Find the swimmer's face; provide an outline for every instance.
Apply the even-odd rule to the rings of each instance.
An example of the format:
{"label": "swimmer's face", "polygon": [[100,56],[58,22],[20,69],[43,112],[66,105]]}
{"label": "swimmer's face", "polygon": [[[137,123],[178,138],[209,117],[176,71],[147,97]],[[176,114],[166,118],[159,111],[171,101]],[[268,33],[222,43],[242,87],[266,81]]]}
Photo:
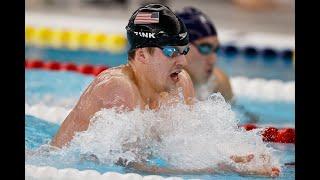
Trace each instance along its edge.
{"label": "swimmer's face", "polygon": [[186,69],[192,78],[195,83],[206,83],[211,75],[212,75],[213,69],[216,62],[217,58],[216,52],[212,52],[206,55],[201,53],[197,47],[197,46],[201,45],[206,44],[212,45],[213,47],[217,47],[219,46],[219,42],[217,36],[211,36],[203,38],[197,40],[190,44],[190,50],[188,54],[187,55],[188,64],[185,69]]}
{"label": "swimmer's face", "polygon": [[180,74],[182,70],[186,65],[187,61],[185,55],[175,55],[172,57],[168,57],[164,55],[163,51],[159,48],[154,48],[154,50],[153,54],[149,54],[146,56],[148,65],[146,66],[146,70],[148,73],[147,77],[149,81],[157,91],[169,91],[173,88],[175,88],[180,79]]}

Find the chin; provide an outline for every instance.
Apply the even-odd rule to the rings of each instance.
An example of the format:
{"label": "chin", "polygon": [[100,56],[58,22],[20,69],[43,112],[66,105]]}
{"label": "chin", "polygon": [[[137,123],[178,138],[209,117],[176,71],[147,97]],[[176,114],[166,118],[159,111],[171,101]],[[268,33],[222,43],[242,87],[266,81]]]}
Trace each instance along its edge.
{"label": "chin", "polygon": [[176,82],[168,81],[167,80],[166,85],[164,89],[166,89],[164,90],[168,92],[171,91],[171,90],[176,88],[178,83]]}
{"label": "chin", "polygon": [[167,86],[166,90],[169,91],[177,87],[177,83],[172,82],[168,85]]}

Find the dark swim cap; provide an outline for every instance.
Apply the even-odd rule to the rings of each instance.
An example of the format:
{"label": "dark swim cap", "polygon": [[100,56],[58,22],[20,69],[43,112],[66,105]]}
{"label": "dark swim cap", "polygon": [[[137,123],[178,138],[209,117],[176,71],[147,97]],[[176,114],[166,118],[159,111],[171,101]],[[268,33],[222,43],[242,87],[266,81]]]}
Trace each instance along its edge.
{"label": "dark swim cap", "polygon": [[183,23],[173,12],[169,7],[159,4],[148,4],[148,5],[141,7],[133,13],[126,28],[127,32],[127,36],[130,47],[129,51],[137,48],[148,47],[171,46],[186,46],[189,42],[189,38],[186,27]]}
{"label": "dark swim cap", "polygon": [[189,38],[190,42],[192,42],[198,39],[212,35],[214,36],[218,35],[214,25],[204,13],[197,9],[192,7],[186,7],[180,12],[176,12],[176,14],[184,23],[188,30],[189,34]]}

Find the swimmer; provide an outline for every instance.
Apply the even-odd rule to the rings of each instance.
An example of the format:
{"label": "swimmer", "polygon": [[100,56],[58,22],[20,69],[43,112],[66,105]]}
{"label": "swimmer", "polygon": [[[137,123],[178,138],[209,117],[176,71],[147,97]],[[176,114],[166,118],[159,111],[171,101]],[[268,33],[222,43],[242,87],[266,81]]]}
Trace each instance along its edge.
{"label": "swimmer", "polygon": [[208,98],[208,96],[214,93],[220,92],[227,102],[239,107],[238,109],[244,112],[244,115],[249,118],[249,123],[256,123],[258,120],[258,116],[252,113],[245,110],[243,106],[237,105],[234,100],[234,96],[228,75],[220,68],[216,66],[217,56],[217,52],[219,48],[220,44],[217,31],[214,24],[212,22],[204,13],[197,9],[192,7],[186,7],[181,11],[176,13],[179,18],[183,21],[187,28],[189,33],[190,51],[186,57],[187,57],[188,64],[185,68],[192,80],[194,85],[196,97],[200,100],[204,100]]}
{"label": "swimmer", "polygon": [[185,68],[189,74],[194,84],[196,90],[196,94],[197,98],[201,100],[205,100],[209,95],[216,92],[220,92],[228,102],[233,98],[233,94],[231,86],[229,79],[227,75],[223,70],[216,66],[217,56],[216,52],[219,48],[220,43],[218,37],[216,29],[214,25],[204,13],[197,9],[192,7],[186,7],[181,11],[176,13],[181,19],[187,27],[189,34],[190,47],[190,51],[187,56],[188,64]]}
{"label": "swimmer", "polygon": [[126,29],[130,48],[128,52],[128,63],[124,65],[106,70],[98,75],[83,93],[75,106],[63,122],[58,132],[54,138],[51,144],[58,147],[62,147],[71,141],[76,132],[85,131],[89,125],[89,121],[94,114],[104,108],[114,108],[132,110],[136,108],[145,109],[157,109],[162,104],[172,103],[172,99],[178,99],[180,96],[179,88],[182,90],[183,98],[186,104],[191,104],[194,97],[194,89],[191,79],[188,74],[183,68],[187,63],[185,56],[189,50],[189,39],[186,27],[180,19],[166,6],[155,4],[150,4],[135,11],[130,19]]}
{"label": "swimmer", "polygon": [[[81,96],[79,100],[62,124],[58,132],[52,140],[51,145],[60,148],[67,145],[73,138],[76,132],[87,131],[91,119],[95,113],[103,108],[115,108],[120,111],[132,110],[138,108],[143,110],[152,109],[157,109],[162,105],[169,105],[176,102],[171,100],[180,99],[182,94],[185,104],[192,105],[194,97],[194,90],[192,81],[187,72],[183,69],[187,63],[185,56],[189,50],[189,36],[186,28],[183,22],[174,14],[170,8],[159,4],[150,4],[140,8],[133,13],[126,28],[127,32],[127,36],[130,47],[128,54],[128,64],[106,70],[97,76]],[[163,173],[192,173],[196,172],[207,173],[214,172],[211,168],[193,170],[164,168],[149,166],[142,162],[135,162],[125,163],[126,160],[119,159],[118,164],[137,170],[156,174]],[[237,156],[229,157],[236,163],[245,163],[250,161],[253,157],[250,155],[245,157]],[[275,172],[268,168],[261,170],[256,170],[254,174],[265,175],[273,175]],[[89,155],[88,159],[99,161],[94,155]],[[225,165],[223,170],[235,170]],[[245,173],[244,169],[237,172]]]}

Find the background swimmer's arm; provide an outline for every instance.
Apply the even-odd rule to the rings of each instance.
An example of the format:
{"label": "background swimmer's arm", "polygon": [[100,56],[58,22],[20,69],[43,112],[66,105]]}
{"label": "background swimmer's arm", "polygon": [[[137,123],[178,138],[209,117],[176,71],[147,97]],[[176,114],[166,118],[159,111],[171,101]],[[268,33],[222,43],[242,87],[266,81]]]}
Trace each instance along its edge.
{"label": "background swimmer's arm", "polygon": [[79,132],[87,130],[91,118],[95,113],[103,108],[110,108],[115,107],[120,109],[127,109],[132,110],[135,106],[136,102],[134,94],[135,93],[130,85],[125,78],[119,77],[112,77],[106,81],[102,83],[98,81],[94,81],[88,88],[81,96],[74,109],[71,111],[62,124],[58,132],[52,140],[51,145],[55,146],[60,148],[70,142],[74,136],[76,132]]}
{"label": "background swimmer's arm", "polygon": [[222,70],[217,67],[215,68],[214,69],[213,74],[216,78],[215,82],[214,83],[218,84],[217,89],[216,87],[215,91],[219,92],[223,95],[226,100],[226,101],[230,102],[232,99],[234,95],[233,94],[231,85],[230,81],[228,77]]}

